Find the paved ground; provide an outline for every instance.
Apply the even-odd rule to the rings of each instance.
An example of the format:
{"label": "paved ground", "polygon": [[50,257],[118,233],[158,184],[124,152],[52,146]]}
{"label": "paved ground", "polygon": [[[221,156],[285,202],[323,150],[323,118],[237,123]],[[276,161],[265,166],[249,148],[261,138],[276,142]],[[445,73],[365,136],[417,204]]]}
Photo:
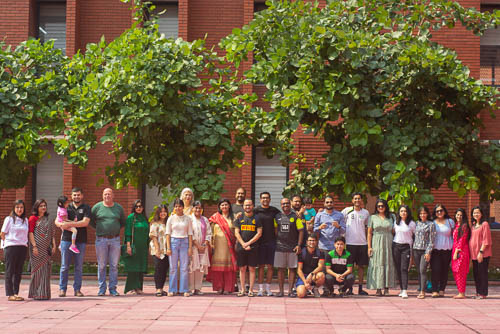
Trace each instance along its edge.
{"label": "paved ground", "polygon": [[[452,286],[447,293],[448,298],[417,300],[414,286],[410,288],[411,294],[409,299],[403,300],[395,295],[400,291],[391,290],[392,297],[358,297],[326,299],[309,298],[302,300],[292,298],[219,296],[209,293],[199,297],[155,297],[153,282],[145,282],[145,296],[97,297],[97,285],[94,279],[85,281],[82,291],[87,297],[81,298],[71,297],[57,298],[58,284],[53,280],[52,292],[57,296],[49,301],[8,302],[4,296],[4,282],[0,279],[0,323],[1,333],[64,333],[68,334],[91,333],[135,333],[139,332],[158,333],[261,333],[265,332],[286,333],[406,333],[500,333],[500,286],[490,287],[490,297],[485,300],[454,300],[450,297],[457,292]],[[29,282],[23,280],[20,295],[27,296]],[[68,295],[72,295],[72,288],[68,288]],[[202,291],[210,292],[208,285]],[[473,293],[473,287],[469,287],[469,293]],[[120,290],[125,283],[120,281]]]}

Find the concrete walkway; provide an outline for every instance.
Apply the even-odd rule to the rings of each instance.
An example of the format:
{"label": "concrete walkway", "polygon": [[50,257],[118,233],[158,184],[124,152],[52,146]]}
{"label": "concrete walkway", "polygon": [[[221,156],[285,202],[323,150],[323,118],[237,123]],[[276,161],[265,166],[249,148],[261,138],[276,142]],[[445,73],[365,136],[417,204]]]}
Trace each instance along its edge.
{"label": "concrete walkway", "polygon": [[[136,333],[140,332],[157,333],[262,333],[266,332],[303,334],[344,333],[500,333],[500,286],[490,286],[490,297],[485,300],[455,300],[451,298],[456,292],[454,286],[450,287],[445,298],[416,300],[415,286],[410,287],[411,297],[405,301],[397,296],[398,290],[391,290],[391,297],[372,296],[325,299],[308,298],[301,300],[296,298],[219,296],[212,293],[210,287],[204,287],[205,296],[180,297],[154,297],[154,283],[145,281],[145,294],[140,296],[97,297],[97,282],[92,280],[84,281],[83,298],[72,297],[72,286],[68,287],[68,297],[59,298],[57,281],[52,282],[53,299],[49,301],[8,302],[4,292],[4,280],[0,280],[0,327],[2,333],[63,333],[68,334],[91,333]],[[27,297],[29,281],[23,279],[20,296]],[[472,285],[468,290],[469,295],[475,291]],[[120,281],[119,291],[123,292],[123,282]]]}

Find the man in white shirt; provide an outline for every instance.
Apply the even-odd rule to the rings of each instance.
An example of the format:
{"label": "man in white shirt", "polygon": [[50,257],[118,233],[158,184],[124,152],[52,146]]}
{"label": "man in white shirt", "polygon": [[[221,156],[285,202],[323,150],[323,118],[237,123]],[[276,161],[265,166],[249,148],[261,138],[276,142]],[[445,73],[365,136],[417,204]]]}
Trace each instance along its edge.
{"label": "man in white shirt", "polygon": [[[347,249],[351,254],[354,262],[358,268],[359,295],[367,295],[369,294],[362,289],[364,270],[365,266],[368,265],[368,254],[366,234],[366,229],[370,215],[367,209],[362,208],[363,202],[362,194],[357,192],[352,194],[352,201],[353,205],[342,210],[346,224],[346,235],[345,233]],[[346,293],[348,294],[352,294],[352,288]]]}

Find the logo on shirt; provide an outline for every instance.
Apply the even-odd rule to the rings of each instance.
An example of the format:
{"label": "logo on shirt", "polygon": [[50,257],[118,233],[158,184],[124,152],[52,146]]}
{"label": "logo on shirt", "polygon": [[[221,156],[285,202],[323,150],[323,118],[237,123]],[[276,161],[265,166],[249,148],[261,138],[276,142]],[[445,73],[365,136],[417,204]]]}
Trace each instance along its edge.
{"label": "logo on shirt", "polygon": [[256,226],[254,225],[242,225],[241,228],[242,231],[250,231],[254,232],[256,230]]}
{"label": "logo on shirt", "polygon": [[346,265],[347,263],[347,259],[343,258],[332,258],[332,264]]}
{"label": "logo on shirt", "polygon": [[290,223],[291,221],[293,223],[295,220],[292,216],[290,219]]}
{"label": "logo on shirt", "polygon": [[255,219],[252,220],[252,221],[253,226],[254,225],[256,224]]}
{"label": "logo on shirt", "polygon": [[284,223],[280,225],[280,232],[287,233],[290,231],[290,224],[286,223]]}

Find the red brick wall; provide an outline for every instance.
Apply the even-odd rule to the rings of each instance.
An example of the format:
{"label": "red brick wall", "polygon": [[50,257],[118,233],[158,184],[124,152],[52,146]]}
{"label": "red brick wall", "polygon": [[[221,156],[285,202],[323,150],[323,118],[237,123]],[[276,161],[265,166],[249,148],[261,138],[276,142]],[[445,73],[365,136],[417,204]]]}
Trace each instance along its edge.
{"label": "red brick wall", "polygon": [[30,0],[22,0],[10,1],[2,0],[0,3],[0,40],[4,40],[6,44],[14,46],[28,39],[30,28],[30,18],[33,18],[32,8]]}

